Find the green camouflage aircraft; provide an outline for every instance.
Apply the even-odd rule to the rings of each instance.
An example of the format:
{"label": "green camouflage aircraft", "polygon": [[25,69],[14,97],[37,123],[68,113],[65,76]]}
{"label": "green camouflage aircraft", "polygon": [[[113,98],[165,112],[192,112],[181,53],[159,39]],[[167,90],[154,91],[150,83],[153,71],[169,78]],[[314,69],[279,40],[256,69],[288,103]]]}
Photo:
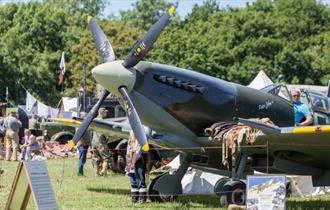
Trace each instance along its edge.
{"label": "green camouflage aircraft", "polygon": [[[151,128],[154,132],[150,141],[160,146],[181,150],[181,165],[174,174],[166,173],[153,180],[149,187],[150,200],[168,200],[182,193],[181,180],[189,166],[225,175],[229,177],[219,180],[215,187],[215,191],[220,197],[220,204],[244,203],[245,197],[245,184],[241,179],[255,170],[268,173],[306,175],[312,176],[314,186],[323,186],[330,185],[330,156],[330,125],[299,127],[294,127],[294,108],[288,91],[279,91],[283,86],[276,86],[261,90],[257,90],[185,69],[141,60],[147,54],[174,12],[174,8],[170,8],[133,47],[124,60],[116,60],[115,55],[110,43],[101,29],[93,18],[89,17],[88,22],[100,56],[104,62],[91,70],[94,77],[105,89],[99,101],[88,114],[74,136],[72,144],[76,144],[92,121],[103,100],[107,97],[110,92],[122,98],[121,102],[126,111],[131,127],[144,151],[149,151],[149,145],[142,124]],[[223,165],[221,161],[221,141],[214,141],[204,134],[204,129],[216,123],[227,122],[235,123],[238,121],[261,131],[253,143],[237,142],[237,151],[235,155],[236,164]],[[275,125],[264,124],[251,118],[269,118]]]}

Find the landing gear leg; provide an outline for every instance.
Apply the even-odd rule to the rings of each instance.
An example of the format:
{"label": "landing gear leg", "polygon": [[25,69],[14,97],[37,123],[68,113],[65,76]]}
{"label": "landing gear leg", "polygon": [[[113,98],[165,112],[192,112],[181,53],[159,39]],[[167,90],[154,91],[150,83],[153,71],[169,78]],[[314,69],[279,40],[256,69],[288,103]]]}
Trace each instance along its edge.
{"label": "landing gear leg", "polygon": [[222,178],[217,182],[215,186],[214,191],[220,198],[220,205],[223,206],[227,206],[230,204],[244,205],[246,200],[246,184],[239,179],[243,178],[243,175],[244,169],[246,165],[247,157],[247,155],[243,154],[239,156],[238,161],[238,166],[234,169],[235,173],[231,174],[234,176],[231,179],[227,178]]}
{"label": "landing gear leg", "polygon": [[182,188],[181,181],[187,170],[190,165],[192,158],[188,154],[182,153],[184,154],[180,154],[181,161],[180,162],[180,166],[176,172],[172,174],[166,173],[159,176],[154,179],[149,186],[149,197],[151,201],[165,202],[172,201],[178,196],[176,195],[182,194]]}

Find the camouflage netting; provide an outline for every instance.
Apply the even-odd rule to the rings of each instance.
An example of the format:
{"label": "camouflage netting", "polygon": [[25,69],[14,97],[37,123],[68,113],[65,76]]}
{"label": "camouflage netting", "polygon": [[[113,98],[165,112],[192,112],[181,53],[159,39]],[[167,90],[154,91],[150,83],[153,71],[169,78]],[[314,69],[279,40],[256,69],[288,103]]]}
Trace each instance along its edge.
{"label": "camouflage netting", "polygon": [[[205,129],[204,131],[206,135],[211,137],[214,140],[218,141],[222,141],[222,161],[223,165],[228,166],[229,150],[230,148],[231,152],[231,156],[234,160],[236,153],[238,144],[245,139],[247,144],[253,144],[258,136],[262,134],[262,131],[250,127],[241,123],[233,122],[223,122],[219,123],[215,123],[210,127]],[[274,125],[272,121],[268,118],[263,118],[261,119],[252,119],[262,122],[262,123]]]}

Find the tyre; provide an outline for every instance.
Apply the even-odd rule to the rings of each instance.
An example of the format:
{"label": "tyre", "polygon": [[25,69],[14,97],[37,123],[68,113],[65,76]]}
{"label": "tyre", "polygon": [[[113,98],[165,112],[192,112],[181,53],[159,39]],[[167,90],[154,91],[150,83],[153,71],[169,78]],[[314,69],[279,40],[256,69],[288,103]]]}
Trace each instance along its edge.
{"label": "tyre", "polygon": [[159,192],[153,189],[153,187],[155,183],[162,175],[159,176],[152,180],[152,182],[150,183],[148,192],[149,198],[152,202],[174,202],[177,198],[179,196],[175,195],[168,195],[162,194]]}
{"label": "tyre", "polygon": [[120,155],[119,154],[117,160],[118,168],[119,172],[125,174],[125,169],[126,163],[125,158]]}
{"label": "tyre", "polygon": [[70,140],[74,137],[69,135],[68,135],[64,135],[60,137],[55,141],[57,141],[61,144],[64,145],[62,144],[67,144],[69,140]]}
{"label": "tyre", "polygon": [[222,191],[220,195],[220,205],[223,206],[227,206],[231,204],[241,205],[245,205],[246,197],[246,186],[244,182],[238,181],[228,181],[223,187]]}

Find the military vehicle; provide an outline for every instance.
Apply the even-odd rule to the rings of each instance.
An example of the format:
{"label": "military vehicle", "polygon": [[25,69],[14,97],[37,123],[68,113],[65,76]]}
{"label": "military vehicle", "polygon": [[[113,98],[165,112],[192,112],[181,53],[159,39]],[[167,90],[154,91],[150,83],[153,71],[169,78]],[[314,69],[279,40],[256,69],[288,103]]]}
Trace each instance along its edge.
{"label": "military vehicle", "polygon": [[70,140],[73,138],[73,134],[75,133],[75,128],[71,126],[66,125],[61,123],[55,122],[49,122],[45,121],[40,124],[40,130],[41,130],[45,140],[47,141],[51,140],[52,141],[57,141],[61,144],[65,144]]}

